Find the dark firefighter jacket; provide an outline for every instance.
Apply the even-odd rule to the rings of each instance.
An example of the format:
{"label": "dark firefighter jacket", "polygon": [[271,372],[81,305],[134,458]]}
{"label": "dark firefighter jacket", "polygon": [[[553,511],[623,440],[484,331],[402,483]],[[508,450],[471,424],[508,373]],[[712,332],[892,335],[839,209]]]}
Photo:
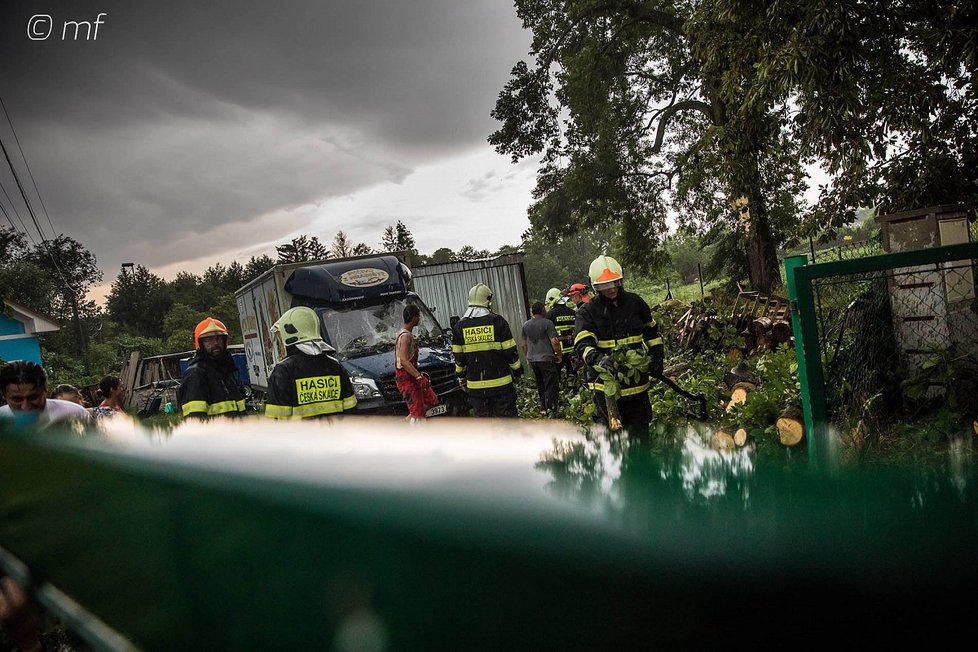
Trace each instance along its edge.
{"label": "dark firefighter jacket", "polygon": [[274,367],[269,378],[265,415],[272,418],[297,419],[324,417],[340,413],[355,411],[357,401],[349,375],[337,360],[326,354],[309,355],[289,346],[288,357]]}
{"label": "dark firefighter jacket", "polygon": [[546,315],[547,319],[554,323],[558,338],[560,342],[562,355],[566,355],[574,351],[574,338],[576,311],[568,306],[565,302],[558,302]]}
{"label": "dark firefighter jacket", "polygon": [[522,374],[522,369],[515,339],[507,322],[502,316],[491,312],[485,316],[464,318],[457,322],[453,330],[453,344],[452,348],[455,359],[455,370],[461,383],[467,383],[468,392],[478,395],[496,394],[514,382],[514,374]]}
{"label": "dark firefighter jacket", "polygon": [[182,413],[184,417],[234,416],[243,414],[246,410],[244,390],[237,376],[237,368],[229,353],[218,359],[211,359],[199,349],[189,362],[187,370],[178,389],[178,399],[182,407]]}
{"label": "dark firefighter jacket", "polygon": [[[576,311],[575,332],[575,353],[585,362],[589,388],[603,392],[604,386],[594,368],[603,354],[610,355],[615,348],[622,345],[633,348],[646,350],[651,358],[651,369],[661,369],[664,355],[662,339],[649,307],[642,297],[622,289],[613,303],[599,293],[590,302],[580,305]],[[636,382],[622,382],[620,386],[623,399],[646,392],[650,386],[650,376],[642,373]]]}

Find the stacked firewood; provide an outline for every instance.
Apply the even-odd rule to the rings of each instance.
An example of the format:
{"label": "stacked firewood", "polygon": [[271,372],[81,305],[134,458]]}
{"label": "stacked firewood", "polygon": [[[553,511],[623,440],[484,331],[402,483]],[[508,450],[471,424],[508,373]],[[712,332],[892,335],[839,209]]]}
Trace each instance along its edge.
{"label": "stacked firewood", "polygon": [[793,340],[788,299],[753,291],[746,291],[739,287],[739,292],[731,312],[731,319],[745,340],[745,347],[748,352],[767,350],[783,343],[791,344]]}
{"label": "stacked firewood", "polygon": [[[713,341],[709,336],[711,329],[723,329],[729,324],[745,339],[744,353],[748,355],[775,348],[782,343],[793,344],[793,339],[788,300],[784,298],[741,289],[728,316],[722,316],[712,307],[690,306],[675,323],[676,343],[686,348],[704,349]],[[676,301],[660,303],[662,307],[675,308]]]}

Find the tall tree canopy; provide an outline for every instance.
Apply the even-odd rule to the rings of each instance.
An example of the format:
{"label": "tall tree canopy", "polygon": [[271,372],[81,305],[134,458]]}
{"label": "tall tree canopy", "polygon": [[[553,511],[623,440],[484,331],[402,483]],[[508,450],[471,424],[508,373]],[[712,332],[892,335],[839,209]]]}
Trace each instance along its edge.
{"label": "tall tree canopy", "polygon": [[[492,113],[503,124],[488,140],[515,160],[542,153],[530,219],[533,227],[556,235],[617,222],[624,260],[647,270],[658,262],[668,214],[717,236],[735,275],[748,276],[755,287],[766,290],[778,283],[777,246],[798,233],[799,218],[807,214],[809,228],[847,222],[862,205],[905,207],[939,197],[942,202],[968,196],[973,157],[974,101],[969,77],[974,74],[974,9],[970,3],[873,0],[841,0],[835,3],[746,0],[516,0],[517,13],[533,35],[533,65],[518,62]],[[936,165],[955,170],[953,185],[917,179],[927,190],[894,189],[890,184]],[[832,179],[816,207],[804,206],[805,165],[821,165]],[[945,142],[928,150],[936,137]]]}
{"label": "tall tree canopy", "polygon": [[417,255],[415,239],[403,222],[399,220],[395,225],[388,225],[385,229],[382,238],[381,245],[382,251],[386,252],[407,251]]}
{"label": "tall tree canopy", "polygon": [[121,270],[112,285],[106,300],[107,311],[113,321],[120,325],[127,333],[149,338],[162,338],[164,334],[163,321],[173,302],[166,282],[142,265],[137,265],[129,271]]}
{"label": "tall tree canopy", "polygon": [[316,236],[310,236],[302,235],[293,239],[291,242],[276,246],[279,263],[288,263],[314,261],[327,259],[330,255],[329,248],[321,243]]}

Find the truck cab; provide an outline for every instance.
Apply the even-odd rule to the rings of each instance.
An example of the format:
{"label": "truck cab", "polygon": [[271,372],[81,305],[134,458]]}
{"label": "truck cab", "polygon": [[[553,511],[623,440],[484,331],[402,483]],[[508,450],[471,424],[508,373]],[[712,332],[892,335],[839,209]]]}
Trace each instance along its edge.
{"label": "truck cab", "polygon": [[336,349],[334,356],[344,365],[352,381],[360,412],[379,414],[407,414],[407,408],[394,380],[394,342],[403,324],[403,309],[409,303],[419,305],[422,320],[414,331],[419,347],[418,369],[427,375],[447,414],[464,414],[468,407],[455,375],[450,332],[443,329],[431,311],[413,290],[411,271],[398,255],[373,256],[278,265],[236,292],[244,339],[251,387],[258,394],[267,390],[267,379],[273,366],[286,356],[282,346],[268,336],[268,329],[284,311],[296,306],[309,306],[320,316],[322,338]]}

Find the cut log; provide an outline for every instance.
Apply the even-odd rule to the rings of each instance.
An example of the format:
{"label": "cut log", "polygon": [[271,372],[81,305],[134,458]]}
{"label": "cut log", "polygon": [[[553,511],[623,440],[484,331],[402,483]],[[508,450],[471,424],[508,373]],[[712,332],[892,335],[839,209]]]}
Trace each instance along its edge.
{"label": "cut log", "polygon": [[770,337],[777,343],[786,343],[790,341],[792,336],[792,327],[790,322],[786,320],[780,320],[773,322],[770,332]]}
{"label": "cut log", "polygon": [[744,428],[739,428],[735,433],[733,437],[736,446],[741,447],[745,446],[747,442],[748,438],[748,431]]}
{"label": "cut log", "polygon": [[735,405],[745,402],[750,391],[756,389],[756,385],[752,383],[742,381],[735,383],[731,391],[731,398],[726,407],[726,411],[730,411],[733,407]]}
{"label": "cut log", "polygon": [[762,316],[755,319],[748,324],[747,329],[749,333],[759,338],[770,330],[774,321],[766,316]]}
{"label": "cut log", "polygon": [[805,435],[804,424],[802,414],[800,409],[795,406],[790,406],[781,413],[775,424],[782,444],[786,446],[794,446],[801,442]]}
{"label": "cut log", "polygon": [[736,382],[732,388],[731,393],[731,400],[735,400],[737,402],[743,402],[746,398],[748,393],[756,388],[756,384],[746,381]]}
{"label": "cut log", "polygon": [[731,451],[736,449],[734,438],[728,430],[722,428],[715,431],[711,437],[710,444],[711,448],[718,451]]}

